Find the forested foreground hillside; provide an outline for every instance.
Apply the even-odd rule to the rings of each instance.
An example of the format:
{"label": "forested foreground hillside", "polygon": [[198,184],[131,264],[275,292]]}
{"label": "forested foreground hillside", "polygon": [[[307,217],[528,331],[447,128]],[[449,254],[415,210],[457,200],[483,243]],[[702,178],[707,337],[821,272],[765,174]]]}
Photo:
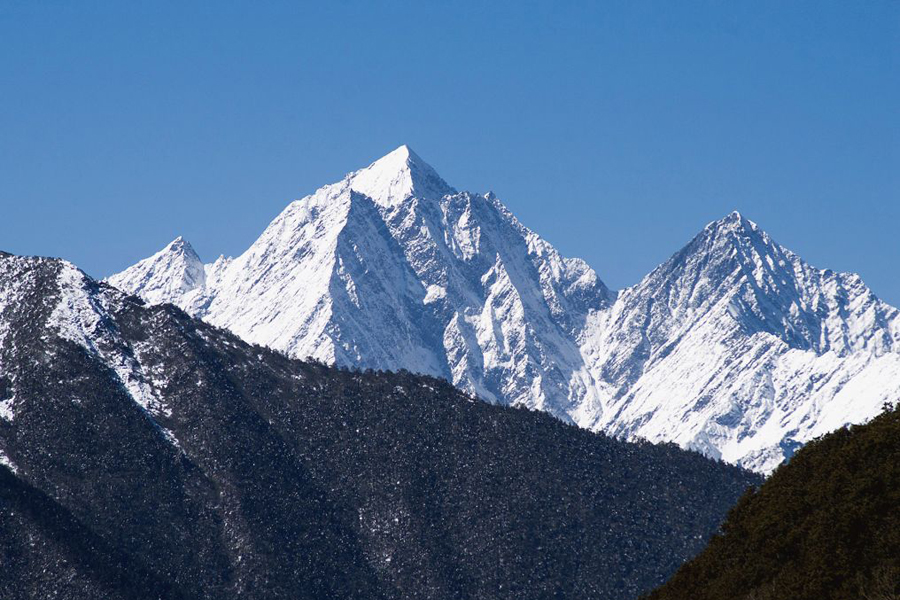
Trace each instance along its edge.
{"label": "forested foreground hillside", "polygon": [[83,599],[473,598],[573,598],[630,599],[658,585],[704,545],[736,500],[759,477],[673,446],[626,443],[564,424],[546,414],[486,404],[468,397],[443,380],[402,373],[355,372],[289,359],[194,319],[172,305],[152,306],[90,279],[67,262],[0,255],[0,597],[4,600],[62,598]]}
{"label": "forested foreground hillside", "polygon": [[900,408],[888,408],[870,423],[839,430],[805,446],[757,490],[746,493],[728,516],[721,535],[716,535],[704,552],[681,568],[669,583],[648,596],[648,600],[824,600],[837,599],[894,600],[900,597]]}

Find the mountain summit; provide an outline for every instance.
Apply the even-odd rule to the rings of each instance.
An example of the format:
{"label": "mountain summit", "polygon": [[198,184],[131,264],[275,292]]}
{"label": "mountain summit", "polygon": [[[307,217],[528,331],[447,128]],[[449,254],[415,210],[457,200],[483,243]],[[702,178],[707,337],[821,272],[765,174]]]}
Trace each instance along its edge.
{"label": "mountain summit", "polygon": [[856,275],[816,269],[777,243],[754,223],[734,212],[723,219],[709,224],[686,246],[633,287],[622,291],[613,310],[599,318],[590,346],[599,358],[592,368],[617,389],[610,403],[588,426],[630,437],[672,441],[716,457],[763,471],[772,470],[804,442],[849,423],[860,422],[878,414],[883,403],[900,396],[900,317],[897,310],[879,300]]}
{"label": "mountain summit", "polygon": [[205,269],[201,260],[189,242],[180,236],[156,254],[141,261],[130,269],[136,281],[140,282],[138,286],[130,291],[153,303],[168,302],[173,297],[183,298],[205,285]]}
{"label": "mountain summit", "polygon": [[425,162],[407,146],[403,145],[365,168],[350,174],[347,178],[350,188],[373,199],[380,206],[390,206],[398,203],[411,196],[421,198],[438,199],[445,195],[456,193],[437,173],[432,167]]}
{"label": "mountain summit", "polygon": [[883,402],[900,396],[900,314],[878,299],[856,275],[816,269],[777,243],[753,222],[736,212],[707,225],[692,241],[634,286],[617,293],[608,289],[584,260],[562,257],[551,245],[520,223],[495,196],[456,191],[406,145],[287,207],[244,254],[203,266],[171,246],[108,281],[153,303],[171,302],[215,325],[228,328],[245,339],[300,357],[310,356],[329,363],[395,370],[403,368],[444,378],[487,401],[543,409],[568,422],[626,437],[672,442],[760,471],[770,471],[810,438],[877,414]]}

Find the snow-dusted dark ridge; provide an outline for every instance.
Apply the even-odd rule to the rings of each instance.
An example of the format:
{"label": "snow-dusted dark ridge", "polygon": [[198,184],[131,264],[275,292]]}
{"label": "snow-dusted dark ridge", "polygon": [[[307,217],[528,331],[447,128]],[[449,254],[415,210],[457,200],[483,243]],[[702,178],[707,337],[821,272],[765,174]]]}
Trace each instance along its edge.
{"label": "snow-dusted dark ridge", "polygon": [[878,300],[856,275],[814,269],[736,212],[707,226],[693,241],[635,286],[617,293],[608,289],[584,260],[566,258],[516,219],[495,196],[456,191],[408,147],[402,146],[373,164],[288,206],[244,254],[203,265],[189,244],[179,238],[157,254],[108,279],[112,284],[154,303],[170,302],[245,339],[300,357],[385,369],[405,369],[447,378],[460,387],[489,401],[529,406],[589,428],[633,438],[670,441],[763,472],[773,469],[801,443],[850,422],[862,422],[877,413],[884,401],[900,398],[900,317],[897,310]]}
{"label": "snow-dusted dark ridge", "polygon": [[663,583],[683,561],[700,551],[728,510],[758,477],[671,446],[629,443],[564,425],[549,415],[479,402],[440,379],[404,373],[360,373],[287,358],[191,317],[171,305],[148,306],[138,298],[93,280],[65,260],[0,255],[0,593],[2,600],[84,599],[89,600],[240,600],[303,599],[402,600],[593,598],[627,600]]}

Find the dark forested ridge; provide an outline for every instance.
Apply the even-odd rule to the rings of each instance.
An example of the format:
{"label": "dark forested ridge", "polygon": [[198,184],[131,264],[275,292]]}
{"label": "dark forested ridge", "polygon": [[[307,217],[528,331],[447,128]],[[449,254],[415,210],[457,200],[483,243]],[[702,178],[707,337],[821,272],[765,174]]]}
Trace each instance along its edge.
{"label": "dark forested ridge", "polygon": [[789,463],[779,468],[756,492],[748,492],[728,515],[722,534],[715,537],[704,552],[681,568],[671,581],[647,597],[651,600],[831,600],[897,600],[900,596],[900,408],[889,409],[869,423],[834,432],[803,447]]}
{"label": "dark forested ridge", "polygon": [[359,373],[288,359],[193,319],[172,306],[149,307],[85,276],[61,261],[0,256],[0,459],[0,599],[248,598],[631,598],[663,582],[683,561],[698,552],[745,488],[759,482],[756,476],[669,445],[630,444],[568,426],[544,414],[475,402],[443,381],[404,373]]}

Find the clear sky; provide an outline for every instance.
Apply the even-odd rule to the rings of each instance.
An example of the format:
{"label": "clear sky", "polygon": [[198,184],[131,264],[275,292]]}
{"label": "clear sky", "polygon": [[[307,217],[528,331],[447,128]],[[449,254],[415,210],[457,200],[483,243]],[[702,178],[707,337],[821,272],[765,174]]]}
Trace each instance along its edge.
{"label": "clear sky", "polygon": [[859,272],[880,297],[900,306],[900,2],[750,2],[736,1],[634,2],[124,2],[0,1],[0,248],[16,253],[63,256],[97,277],[108,275],[148,256],[182,233],[206,260],[243,251],[286,204],[406,143],[460,190],[495,191],[518,217],[568,255],[585,258],[611,287],[631,285],[687,242],[705,223],[738,209],[815,266]]}

